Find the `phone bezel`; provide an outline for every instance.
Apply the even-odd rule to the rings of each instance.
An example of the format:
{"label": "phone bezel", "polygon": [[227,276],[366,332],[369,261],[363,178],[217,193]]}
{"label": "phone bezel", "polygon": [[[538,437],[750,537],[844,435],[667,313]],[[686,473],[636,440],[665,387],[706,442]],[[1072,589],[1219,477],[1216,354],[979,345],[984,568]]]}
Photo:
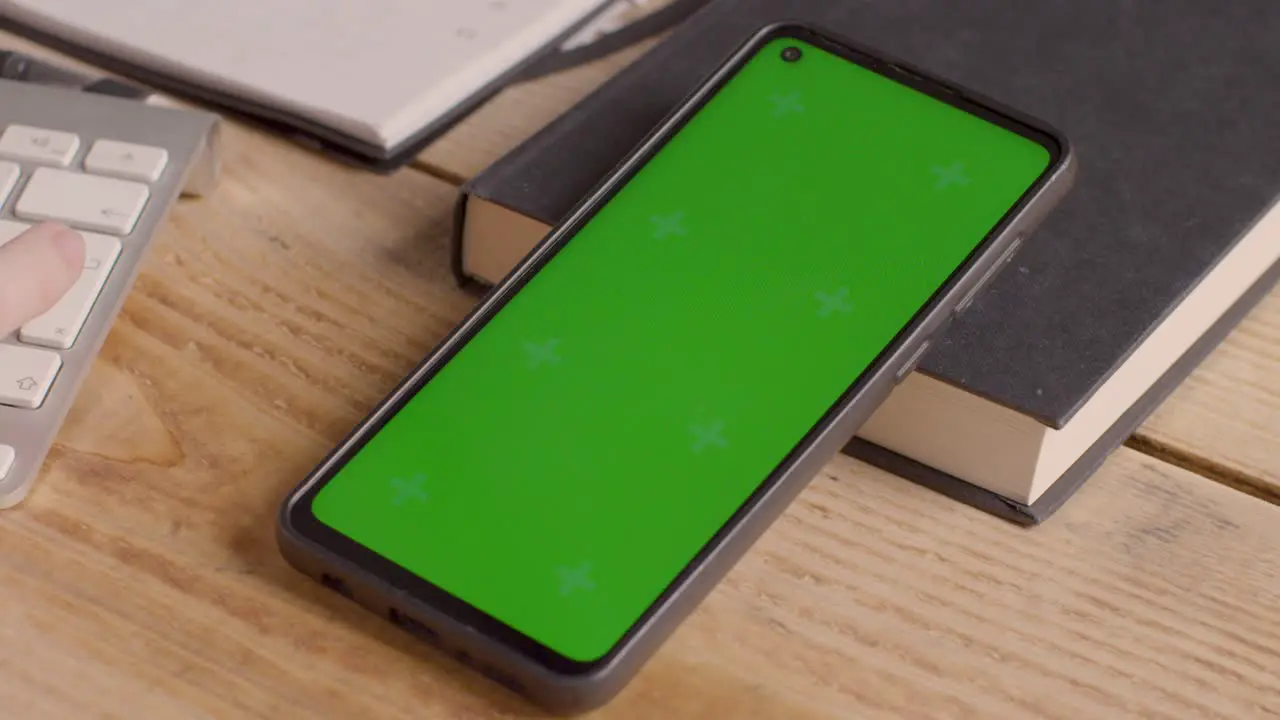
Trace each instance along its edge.
{"label": "phone bezel", "polygon": [[[937,316],[942,303],[956,304],[965,278],[984,272],[978,260],[1003,249],[994,246],[1054,179],[1062,176],[1071,152],[1066,139],[1050,126],[886,55],[799,22],[782,22],[766,27],[746,42],[663,123],[500,283],[348,437],[293,492],[282,509],[282,524],[297,536],[435,610],[456,623],[494,641],[560,676],[589,677],[609,665],[732,532],[751,518],[752,512],[850,405],[920,333],[921,326]],[[807,43],[1033,140],[1051,155],[1045,170],[869,366],[838,398],[707,543],[605,655],[586,662],[569,659],[316,520],[310,505],[319,489],[429,382],[485,324],[573,239],[579,229],[614,197],[746,63],[780,37]]]}

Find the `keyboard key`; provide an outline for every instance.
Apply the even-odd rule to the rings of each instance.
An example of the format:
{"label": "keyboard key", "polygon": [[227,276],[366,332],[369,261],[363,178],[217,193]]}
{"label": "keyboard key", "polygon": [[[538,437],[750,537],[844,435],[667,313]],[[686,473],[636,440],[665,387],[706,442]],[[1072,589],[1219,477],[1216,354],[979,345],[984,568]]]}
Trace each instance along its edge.
{"label": "keyboard key", "polygon": [[48,311],[27,323],[20,329],[19,338],[21,342],[59,349],[67,349],[72,347],[99,295],[121,250],[121,242],[115,237],[88,232],[82,232],[86,248],[85,266],[79,278],[69,291]]}
{"label": "keyboard key", "polygon": [[80,145],[80,138],[75,134],[16,124],[8,127],[0,137],[0,156],[18,160],[66,167],[72,161]]}
{"label": "keyboard key", "polygon": [[60,221],[85,229],[117,235],[125,235],[131,232],[149,198],[149,188],[141,183],[43,167],[35,171],[15,205],[14,214],[23,219]]}
{"label": "keyboard key", "polygon": [[93,145],[84,160],[84,168],[90,172],[129,179],[153,182],[159,178],[168,162],[168,152],[162,148],[107,140],[98,140]]}
{"label": "keyboard key", "polygon": [[21,173],[20,167],[14,163],[6,161],[0,161],[0,204],[4,203],[7,199],[19,180]]}
{"label": "keyboard key", "polygon": [[16,456],[14,448],[6,445],[0,444],[0,480],[4,479],[13,465]]}
{"label": "keyboard key", "polygon": [[61,366],[61,358],[58,353],[47,350],[4,344],[0,344],[0,404],[31,409],[41,406]]}
{"label": "keyboard key", "polygon": [[22,233],[31,227],[29,224],[8,220],[0,220],[0,246],[2,246]]}

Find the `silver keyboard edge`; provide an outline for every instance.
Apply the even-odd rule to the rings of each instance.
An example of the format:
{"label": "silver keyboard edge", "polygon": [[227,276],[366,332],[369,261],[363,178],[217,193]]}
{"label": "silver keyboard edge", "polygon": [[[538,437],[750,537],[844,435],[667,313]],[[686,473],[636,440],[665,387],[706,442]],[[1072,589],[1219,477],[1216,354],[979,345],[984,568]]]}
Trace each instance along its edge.
{"label": "silver keyboard edge", "polygon": [[[215,188],[221,172],[221,120],[217,115],[197,110],[164,107],[121,98],[0,80],[0,131],[14,123],[75,133],[82,139],[69,168],[82,169],[82,161],[96,139],[108,139],[166,148],[170,162],[156,182],[150,183],[151,195],[131,233],[121,236],[123,248],[73,348],[59,351],[63,364],[41,408],[33,410],[0,406],[0,444],[12,446],[16,452],[15,462],[0,484],[0,510],[16,506],[26,498],[41,472],[53,444],[136,279],[156,232],[162,227],[180,196],[207,197]],[[13,216],[13,208],[31,175],[32,162],[15,161],[23,168],[23,175],[0,209],[0,219],[21,220]],[[15,333],[0,337],[0,342],[20,345]]]}

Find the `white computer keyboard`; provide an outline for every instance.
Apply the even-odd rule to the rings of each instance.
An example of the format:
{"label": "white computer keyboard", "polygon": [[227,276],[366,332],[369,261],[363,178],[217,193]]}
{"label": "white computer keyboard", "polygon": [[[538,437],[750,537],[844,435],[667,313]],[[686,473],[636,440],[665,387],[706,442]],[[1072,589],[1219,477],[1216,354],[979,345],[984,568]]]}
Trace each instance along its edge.
{"label": "white computer keyboard", "polygon": [[38,221],[55,220],[82,232],[87,258],[79,280],[51,309],[0,340],[0,508],[13,506],[26,497],[85,376],[121,306],[156,229],[181,193],[207,194],[218,175],[218,117],[212,114],[150,105],[138,101],[0,79],[0,246]]}

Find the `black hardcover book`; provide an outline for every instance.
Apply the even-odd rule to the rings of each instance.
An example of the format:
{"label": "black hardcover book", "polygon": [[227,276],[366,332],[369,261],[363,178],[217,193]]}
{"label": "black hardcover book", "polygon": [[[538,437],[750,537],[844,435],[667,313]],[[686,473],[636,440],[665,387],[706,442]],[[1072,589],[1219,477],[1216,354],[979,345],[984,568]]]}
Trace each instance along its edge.
{"label": "black hardcover book", "polygon": [[1196,0],[1048,0],[1032,4],[1011,0],[714,0],[645,55],[470,182],[458,202],[456,266],[460,279],[487,285],[498,281],[736,46],[762,25],[787,18],[811,22],[957,81],[1054,124],[1072,140],[1080,159],[1079,179],[1068,198],[862,430],[846,451],[973,505],[1022,523],[1037,523],[1059,507],[1275,283],[1280,269],[1280,212],[1271,213],[1280,190],[1280,4],[1265,0],[1207,3]]}

